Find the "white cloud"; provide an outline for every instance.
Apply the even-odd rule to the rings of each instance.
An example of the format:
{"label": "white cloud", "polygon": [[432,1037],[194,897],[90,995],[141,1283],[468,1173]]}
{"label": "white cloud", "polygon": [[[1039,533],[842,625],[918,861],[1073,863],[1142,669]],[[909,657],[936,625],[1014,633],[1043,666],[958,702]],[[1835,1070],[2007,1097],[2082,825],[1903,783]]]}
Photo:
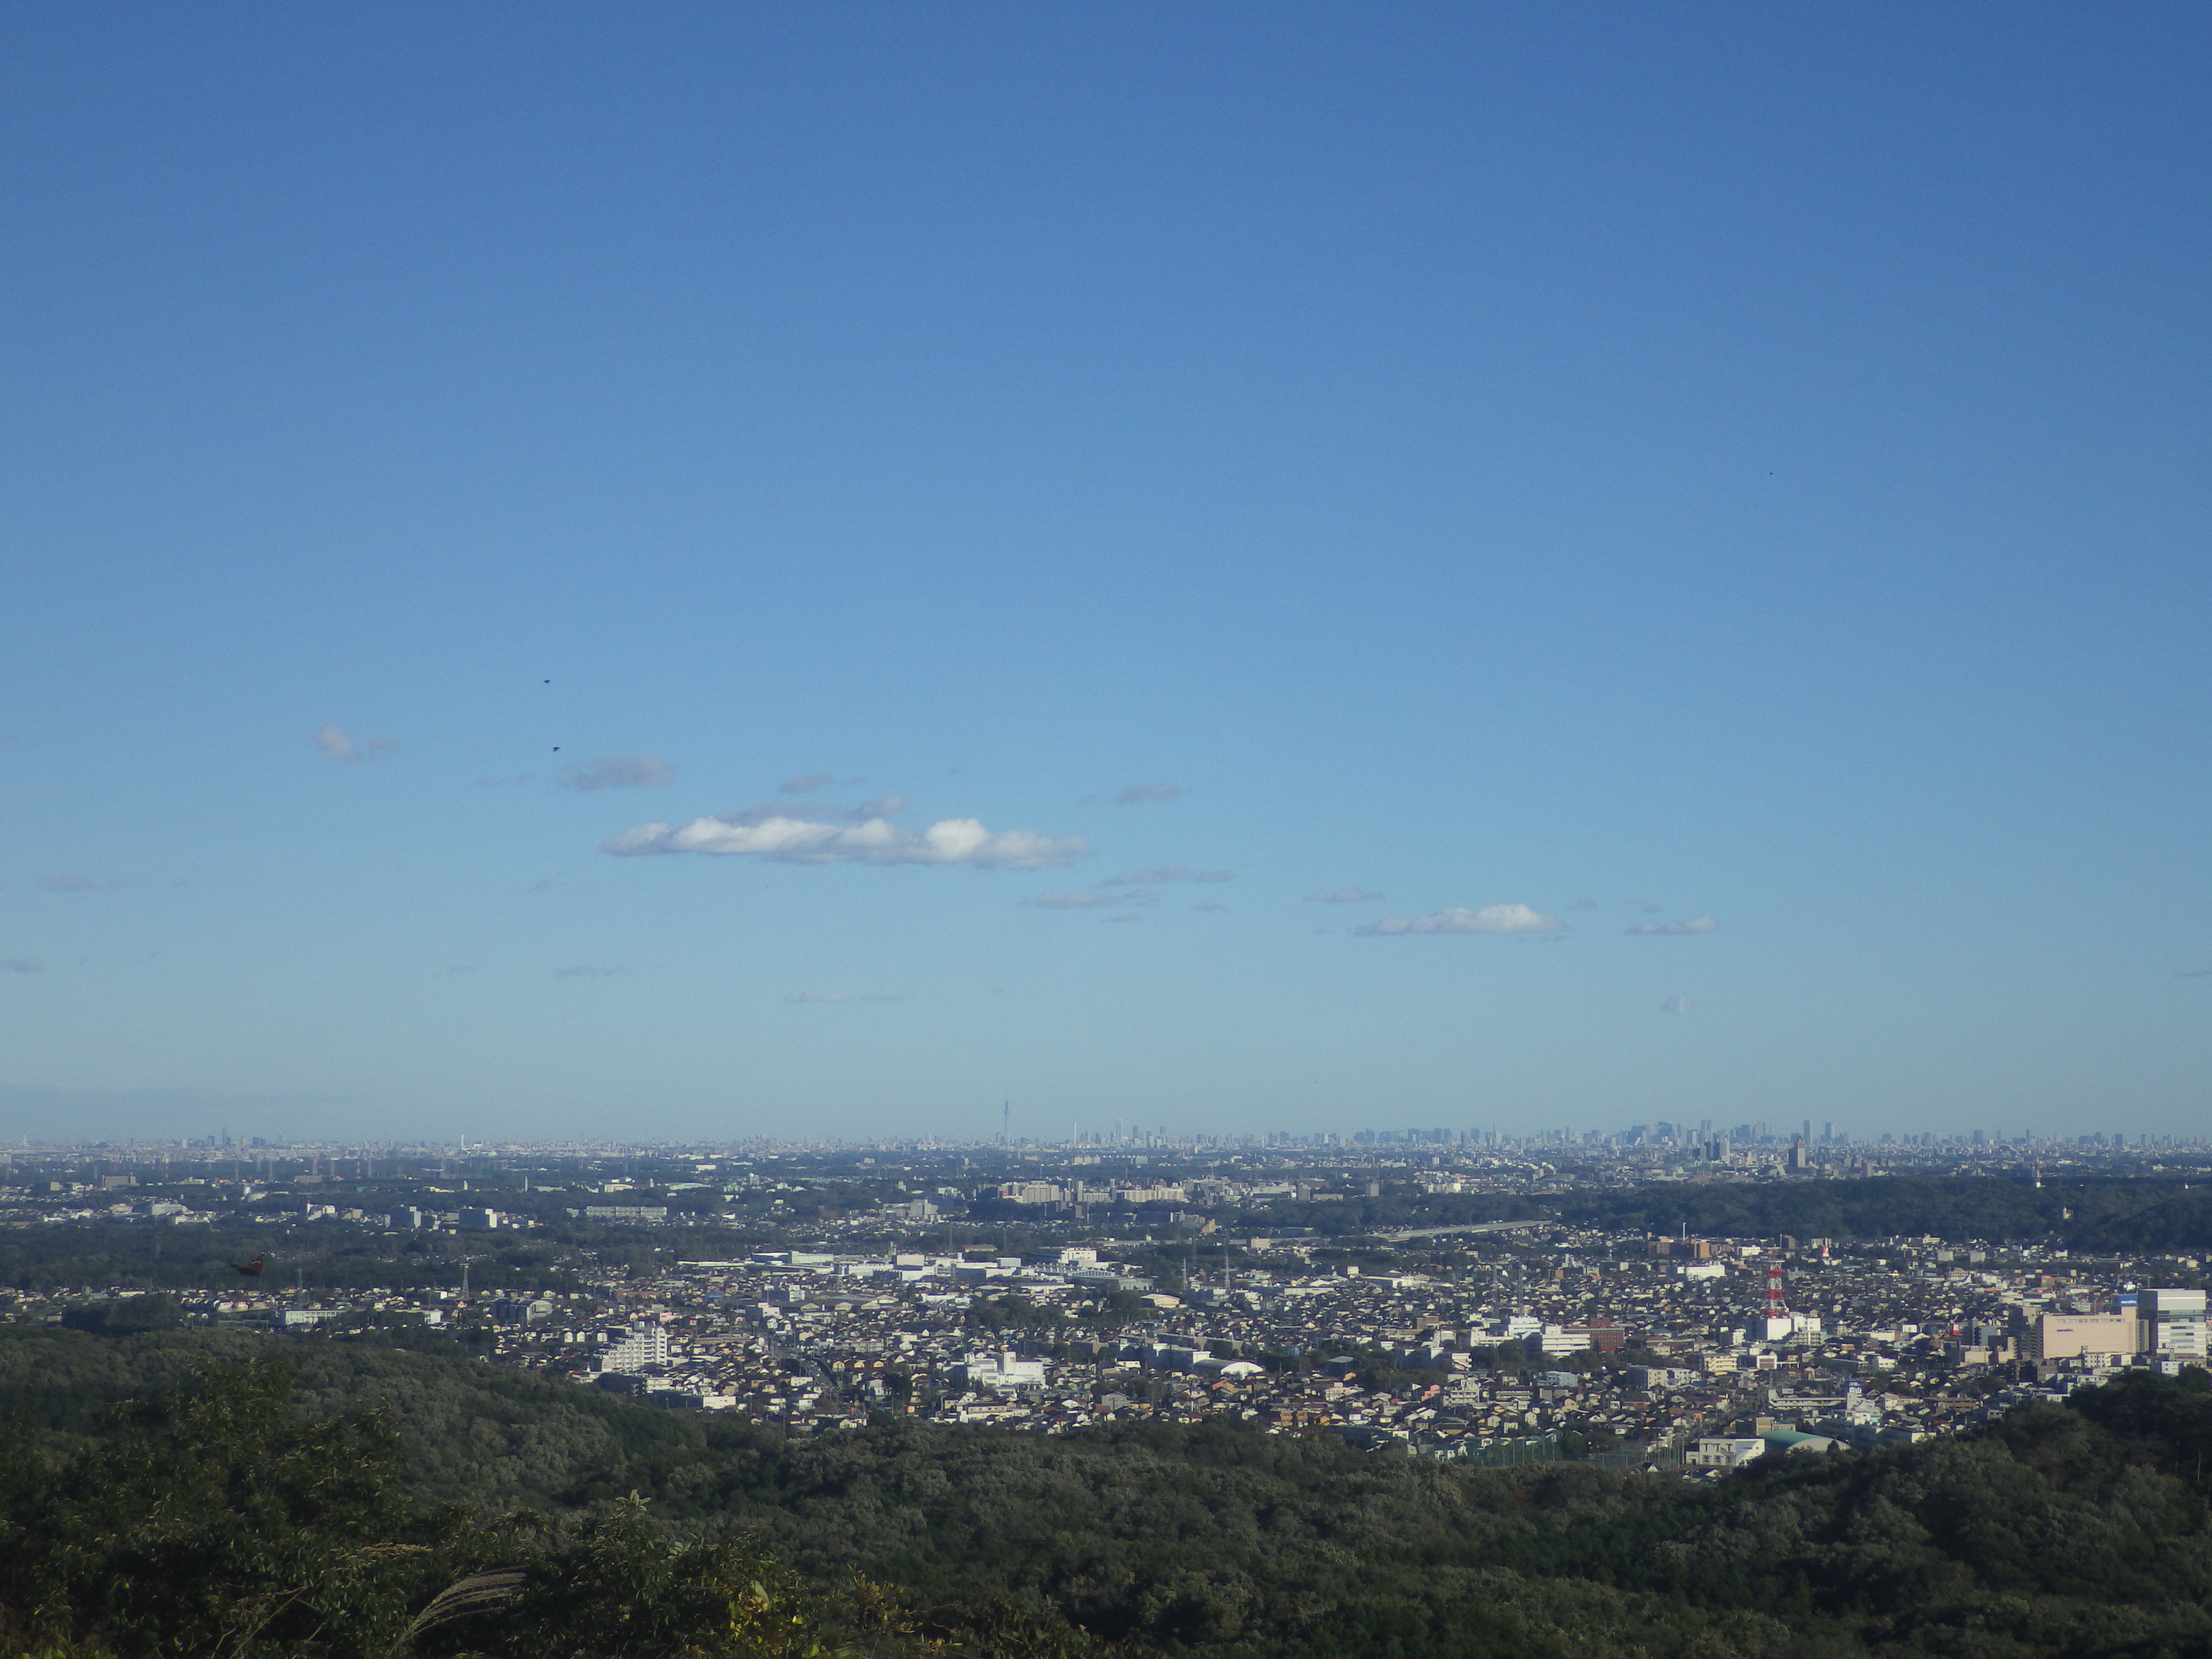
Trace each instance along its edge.
{"label": "white cloud", "polygon": [[[791,818],[795,811],[790,802],[772,801],[715,815],[716,819],[726,823],[738,825],[757,825],[774,820]],[[817,806],[817,810],[831,810]]]}
{"label": "white cloud", "polygon": [[1684,936],[1707,933],[1717,931],[1720,924],[1710,915],[1662,923],[1645,923],[1634,926],[1625,931],[1630,935],[1650,936]]}
{"label": "white cloud", "polygon": [[347,763],[359,762],[364,757],[352,738],[333,725],[327,723],[310,734],[310,740],[329,758]]}
{"label": "white cloud", "polygon": [[676,769],[663,757],[648,754],[605,756],[593,760],[573,763],[562,770],[557,780],[563,787],[586,792],[612,788],[664,786],[673,781]]}
{"label": "white cloud", "polygon": [[1112,908],[1122,902],[1120,899],[1093,892],[1077,890],[1073,891],[1051,891],[1036,894],[1021,902],[1030,906],[1051,909]]}
{"label": "white cloud", "polygon": [[1219,871],[1199,871],[1178,865],[1124,872],[1105,878],[1097,884],[1103,886],[1147,886],[1166,883],[1186,882],[1202,884],[1222,884],[1234,879],[1233,872]]}
{"label": "white cloud", "polygon": [[1382,892],[1348,886],[1329,892],[1316,892],[1308,896],[1307,902],[1321,903],[1349,903],[1370,902],[1381,900],[1384,896]]}
{"label": "white cloud", "polygon": [[813,813],[815,822],[831,817],[857,823],[896,817],[910,811],[912,803],[903,796],[893,793],[872,799],[850,809],[818,801],[799,805],[788,800],[774,799],[714,816],[724,823],[756,826],[776,819],[788,820],[801,813]]}
{"label": "white cloud", "polygon": [[1657,1012],[1670,1015],[1681,1015],[1690,1011],[1694,1005],[1687,997],[1678,994],[1670,997],[1660,1005]]}
{"label": "white cloud", "polygon": [[1091,850],[1082,835],[1049,836],[1026,830],[991,831],[973,817],[941,820],[919,833],[899,828],[879,817],[850,826],[781,816],[764,816],[755,811],[696,819],[686,824],[647,823],[620,832],[602,843],[602,851],[617,855],[691,853],[720,856],[753,856],[794,863],[963,864],[983,868],[1034,870],[1059,867]]}
{"label": "white cloud", "polygon": [[371,739],[365,744],[358,744],[348,734],[334,725],[327,723],[309,734],[309,739],[328,757],[346,763],[380,759],[399,752],[400,744],[386,737]]}
{"label": "white cloud", "polygon": [[1519,903],[1498,903],[1474,909],[1454,906],[1420,916],[1389,915],[1378,922],[1353,930],[1361,934],[1386,936],[1438,933],[1518,934],[1553,933],[1564,927],[1559,919]]}
{"label": "white cloud", "polygon": [[826,773],[816,772],[795,776],[786,780],[780,787],[780,793],[793,795],[813,793],[836,781],[833,775]]}
{"label": "white cloud", "polygon": [[1127,785],[1115,792],[1113,799],[1116,804],[1129,805],[1170,801],[1180,798],[1184,793],[1179,786],[1164,781]]}

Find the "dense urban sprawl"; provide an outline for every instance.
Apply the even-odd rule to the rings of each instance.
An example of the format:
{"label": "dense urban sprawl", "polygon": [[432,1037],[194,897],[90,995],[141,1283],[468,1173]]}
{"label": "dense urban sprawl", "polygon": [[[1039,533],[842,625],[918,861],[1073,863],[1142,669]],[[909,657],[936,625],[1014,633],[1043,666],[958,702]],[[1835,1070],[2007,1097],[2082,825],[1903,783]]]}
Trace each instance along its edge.
{"label": "dense urban sprawl", "polygon": [[[2175,1373],[2205,1358],[2202,1256],[2185,1249],[2081,1249],[2045,1237],[1837,1231],[1819,1235],[1650,1224],[1672,1198],[1729,1190],[1855,1193],[1899,1177],[2001,1183],[2035,1200],[2069,1182],[2132,1182],[2188,1193],[2203,1149],[2110,1136],[1846,1141],[1833,1133],[1704,1126],[1513,1140],[1470,1133],[1178,1141],[1125,1130],[1059,1144],[430,1148],[240,1144],[21,1148],[8,1155],[0,1217],[16,1247],[9,1316],[108,1328],[160,1316],[295,1332],[422,1327],[475,1345],[488,1358],[681,1409],[732,1413],[801,1435],[830,1434],[887,1413],[1057,1434],[1103,1424],[1237,1416],[1279,1433],[1328,1432],[1354,1443],[1485,1462],[1585,1456],[1632,1468],[1716,1470],[1759,1456],[1897,1444],[1953,1431],[2036,1394],[2054,1396],[2130,1366]],[[89,1255],[106,1264],[100,1283],[70,1268]]]}

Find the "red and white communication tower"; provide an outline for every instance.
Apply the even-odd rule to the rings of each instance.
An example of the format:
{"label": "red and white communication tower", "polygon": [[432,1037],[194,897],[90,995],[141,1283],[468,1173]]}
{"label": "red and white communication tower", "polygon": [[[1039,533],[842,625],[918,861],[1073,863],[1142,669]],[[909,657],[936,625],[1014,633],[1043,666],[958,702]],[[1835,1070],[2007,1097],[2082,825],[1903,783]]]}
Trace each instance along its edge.
{"label": "red and white communication tower", "polygon": [[1784,1294],[1784,1269],[1777,1263],[1768,1266],[1765,1275],[1765,1334],[1767,1340],[1776,1340],[1791,1334],[1795,1328],[1795,1322],[1787,1307]]}

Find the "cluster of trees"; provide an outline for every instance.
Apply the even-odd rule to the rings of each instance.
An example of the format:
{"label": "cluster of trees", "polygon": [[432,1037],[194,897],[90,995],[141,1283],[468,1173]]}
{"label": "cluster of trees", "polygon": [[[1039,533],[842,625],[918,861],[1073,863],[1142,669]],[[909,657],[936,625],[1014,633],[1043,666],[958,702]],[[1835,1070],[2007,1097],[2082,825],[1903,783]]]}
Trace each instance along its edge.
{"label": "cluster of trees", "polygon": [[[349,1226],[232,1224],[179,1228],[94,1223],[63,1227],[0,1229],[0,1286],[33,1294],[88,1285],[182,1290],[240,1283],[229,1264],[262,1255],[270,1258],[264,1287],[359,1290],[376,1286],[459,1287],[464,1254],[471,1258],[471,1282],[477,1289],[550,1290],[566,1294],[579,1287],[559,1240],[527,1234],[409,1235],[396,1240]],[[637,1249],[635,1230],[616,1245]]]}
{"label": "cluster of trees", "polygon": [[1882,1176],[1854,1180],[1743,1183],[1662,1182],[1606,1193],[1557,1196],[1547,1200],[1551,1213],[1581,1224],[1671,1233],[1686,1224],[1691,1233],[1724,1237],[1820,1237],[1846,1240],[1926,1236],[1959,1242],[2042,1243],[2071,1249],[2142,1254],[2212,1249],[2212,1186],[2200,1178],[2100,1177],[2045,1181],[2040,1188],[2027,1180],[1989,1176]]}
{"label": "cluster of trees", "polygon": [[2026,1179],[1984,1176],[1946,1177],[1900,1176],[1846,1180],[1759,1182],[1657,1182],[1599,1191],[1532,1196],[1506,1194],[1425,1194],[1407,1186],[1325,1204],[1278,1203],[1268,1212],[1273,1225],[1297,1225],[1352,1250],[1354,1239],[1380,1231],[1543,1217],[1593,1228],[1726,1237],[1819,1237],[1845,1240],[1929,1236],[1957,1242],[2042,1243],[2073,1249],[2143,1254],[2212,1249],[2212,1185],[2197,1177],[2113,1176],[2045,1181],[2039,1188]]}
{"label": "cluster of trees", "polygon": [[2198,1655],[2212,1650],[2212,1392],[2194,1380],[2137,1376],[2057,1407],[2020,1411],[1977,1434],[1877,1455],[1767,1458],[1717,1482],[1622,1475],[1572,1462],[1494,1472],[1353,1450],[1327,1437],[1270,1437],[1236,1422],[1121,1427],[1058,1438],[894,1419],[817,1439],[653,1407],[486,1365],[425,1344],[161,1331],[107,1335],[42,1327],[0,1334],[0,1655],[728,1655],[1207,1656],[1209,1659],[1465,1659],[1593,1651],[1713,1659],[1877,1656]]}
{"label": "cluster of trees", "polygon": [[1082,1659],[1102,1646],[1060,1618],[1036,1619],[999,1596],[929,1610],[857,1574],[829,1589],[808,1584],[774,1557],[760,1534],[721,1522],[671,1528],[634,1492],[590,1506],[498,1505],[428,1491],[419,1476],[441,1432],[407,1432],[391,1399],[321,1414],[288,1357],[212,1355],[172,1348],[122,1358],[165,1382],[155,1393],[113,1403],[91,1418],[64,1386],[23,1387],[20,1362],[0,1437],[0,1654],[40,1659],[137,1659],[137,1656],[376,1659],[484,1656],[489,1659],[919,1659],[926,1653],[989,1659]]}

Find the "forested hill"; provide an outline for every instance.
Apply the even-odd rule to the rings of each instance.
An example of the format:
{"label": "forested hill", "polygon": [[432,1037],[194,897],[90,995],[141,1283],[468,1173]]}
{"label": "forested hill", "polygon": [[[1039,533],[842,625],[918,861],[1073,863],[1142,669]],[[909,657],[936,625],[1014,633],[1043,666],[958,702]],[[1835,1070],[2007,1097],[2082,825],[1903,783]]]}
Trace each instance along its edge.
{"label": "forested hill", "polygon": [[1593,1225],[1671,1233],[1685,1227],[1692,1236],[1766,1237],[1784,1235],[1850,1241],[1927,1236],[1953,1242],[2039,1243],[2070,1249],[2142,1254],[2212,1249],[2212,1185],[2199,1178],[2075,1178],[2043,1183],[1984,1176],[1899,1176],[1833,1181],[1816,1180],[1743,1183],[1692,1182],[1648,1183],[1620,1191],[1547,1197],[1543,1203],[1560,1218]]}
{"label": "forested hill", "polygon": [[1552,1193],[1425,1193],[1409,1186],[1340,1202],[1277,1205],[1277,1219],[1340,1238],[1396,1229],[1541,1218],[1607,1231],[1751,1238],[1790,1236],[1852,1242],[1927,1236],[1954,1243],[2023,1243],[2136,1255],[2212,1250],[2212,1182],[2195,1173],[2166,1176],[2070,1176],[2044,1181],[1996,1175],[1899,1175],[1844,1179],[1654,1181],[1620,1187]]}
{"label": "forested hill", "polygon": [[2008,1418],[1978,1435],[1880,1455],[1779,1459],[1707,1484],[1558,1466],[1478,1472],[1218,1424],[1052,1438],[896,1421],[811,1442],[627,1403],[450,1355],[337,1340],[177,1334],[117,1338],[21,1327],[0,1334],[0,1404],[9,1426],[0,1495],[0,1652],[64,1655],[733,1654],[1210,1655],[1224,1659],[1449,1659],[1604,1651],[1630,1656],[2179,1656],[2212,1653],[2211,1390],[2148,1376]]}

